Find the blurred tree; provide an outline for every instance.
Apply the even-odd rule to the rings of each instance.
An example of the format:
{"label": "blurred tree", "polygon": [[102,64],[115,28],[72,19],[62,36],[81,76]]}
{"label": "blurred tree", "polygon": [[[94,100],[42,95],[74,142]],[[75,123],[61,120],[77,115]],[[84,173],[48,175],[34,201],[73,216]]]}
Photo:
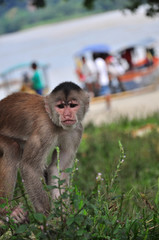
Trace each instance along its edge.
{"label": "blurred tree", "polygon": [[[30,2],[30,4],[38,8],[41,7],[45,7],[46,0],[28,0],[26,1]],[[7,1],[9,0],[0,0],[0,4],[3,5],[7,6],[8,4],[9,3],[13,5],[19,4],[21,2],[27,2],[24,0],[15,0],[9,1],[11,0]]]}
{"label": "blurred tree", "polygon": [[146,15],[152,17],[158,14],[159,12],[159,0],[136,0],[128,2],[126,6],[125,7],[129,9],[133,12],[135,12],[139,6],[143,4],[147,4],[146,13]]}
{"label": "blurred tree", "polygon": [[[135,12],[140,5],[144,4],[148,4],[146,11],[146,15],[151,17],[154,16],[159,13],[159,0],[132,0],[134,1],[128,0],[125,6],[125,8],[131,10],[133,12]],[[28,1],[34,6],[38,7],[36,8],[45,7],[47,0],[27,0]],[[88,9],[93,9],[94,7],[94,3],[98,0],[83,0],[83,5]],[[9,0],[0,0],[0,4],[7,4],[7,1]],[[21,0],[21,1],[25,1],[26,0]],[[64,1],[68,1],[70,0],[66,0]],[[114,1],[116,0],[112,0],[112,2]],[[108,0],[104,0],[106,1]]]}
{"label": "blurred tree", "polygon": [[32,0],[31,3],[32,5],[38,7],[38,8],[41,7],[45,7],[46,3],[45,4],[45,0]]}
{"label": "blurred tree", "polygon": [[[134,0],[132,1],[127,1],[127,4],[126,2],[125,8],[131,10],[133,12],[135,12],[139,6],[143,5],[141,4],[146,4],[148,5],[146,11],[146,15],[148,16],[152,16],[150,17],[154,16],[159,13],[159,0]],[[83,4],[86,8],[91,9],[95,8],[94,7],[94,3],[98,0],[83,0]],[[111,0],[114,1],[116,0]]]}

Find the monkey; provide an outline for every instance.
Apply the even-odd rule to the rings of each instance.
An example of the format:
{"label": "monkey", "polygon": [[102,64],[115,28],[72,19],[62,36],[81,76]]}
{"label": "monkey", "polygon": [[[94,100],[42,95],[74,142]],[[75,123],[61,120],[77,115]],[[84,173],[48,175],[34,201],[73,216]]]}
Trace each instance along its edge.
{"label": "monkey", "polygon": [[[52,176],[57,176],[61,179],[65,179],[67,185],[69,182],[69,177],[67,173],[63,172],[58,176],[57,159],[57,154],[56,147],[59,147],[60,170],[63,170],[71,167],[81,140],[83,130],[82,121],[89,107],[89,96],[87,92],[82,89],[76,84],[72,82],[63,82],[54,88],[52,92],[45,96],[20,92],[14,93],[8,96],[0,101],[0,198],[7,197],[12,200],[16,182],[17,172],[19,169],[24,186],[36,212],[39,212],[48,215],[51,209],[51,205],[48,194],[44,189],[41,179],[44,179],[44,171],[46,172],[47,178],[47,184],[52,185],[57,184],[57,180],[52,178]],[[56,187],[51,193],[52,199],[58,198],[60,194]],[[54,149],[52,155],[50,164],[46,165],[47,157],[51,150]],[[18,208],[12,214],[17,220],[21,214]]]}

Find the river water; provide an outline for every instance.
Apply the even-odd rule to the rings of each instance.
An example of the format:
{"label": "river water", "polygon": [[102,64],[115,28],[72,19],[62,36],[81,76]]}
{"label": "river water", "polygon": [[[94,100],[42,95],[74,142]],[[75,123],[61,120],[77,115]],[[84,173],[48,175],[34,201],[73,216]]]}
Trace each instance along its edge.
{"label": "river water", "polygon": [[[126,15],[119,11],[114,11],[100,14],[75,20],[67,21],[60,23],[46,25],[15,33],[0,36],[0,73],[13,66],[22,63],[36,61],[49,64],[49,86],[50,90],[59,83],[63,81],[71,81],[78,82],[75,72],[75,66],[74,59],[75,53],[85,46],[90,44],[101,43],[105,43],[111,46],[112,51],[136,42],[151,37],[158,41],[159,41],[159,17],[151,18],[146,17],[142,9],[136,14],[127,13]],[[5,93],[0,92],[0,98],[4,97]]]}

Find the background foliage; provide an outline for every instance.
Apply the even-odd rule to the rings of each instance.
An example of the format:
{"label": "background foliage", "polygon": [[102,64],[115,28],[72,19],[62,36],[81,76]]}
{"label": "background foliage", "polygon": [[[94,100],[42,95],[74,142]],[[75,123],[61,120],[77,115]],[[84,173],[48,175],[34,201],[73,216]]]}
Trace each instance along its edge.
{"label": "background foliage", "polygon": [[0,14],[1,18],[0,25],[0,34],[8,33],[18,31],[32,26],[39,25],[46,23],[60,21],[73,18],[81,17],[87,15],[92,14],[118,9],[128,9],[135,12],[140,5],[144,3],[148,3],[146,13],[149,16],[155,16],[159,11],[159,4],[158,0],[137,0],[133,1],[129,0],[84,0],[73,1],[73,0],[31,0],[33,1],[25,0],[0,0]]}
{"label": "background foliage", "polygon": [[1,19],[0,24],[0,34],[8,33],[18,31],[29,27],[46,23],[60,21],[64,20],[83,16],[96,13],[108,11],[108,10],[121,9],[125,6],[125,4],[132,1],[120,0],[99,0],[94,3],[93,8],[90,8],[88,3],[86,4],[89,8],[89,11],[83,4],[83,0],[73,1],[75,0],[49,0],[45,1],[45,7],[40,7],[44,5],[38,0],[34,1],[34,6],[38,6],[38,8],[33,7],[30,3],[30,1],[18,0],[0,0],[0,15]]}

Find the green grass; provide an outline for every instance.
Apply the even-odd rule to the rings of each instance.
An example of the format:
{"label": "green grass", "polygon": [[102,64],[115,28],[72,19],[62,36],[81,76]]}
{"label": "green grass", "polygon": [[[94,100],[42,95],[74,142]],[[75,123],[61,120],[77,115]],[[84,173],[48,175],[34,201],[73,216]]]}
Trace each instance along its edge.
{"label": "green grass", "polygon": [[[60,198],[54,202],[54,206],[50,215],[47,219],[41,214],[35,213],[30,204],[26,196],[23,197],[24,205],[29,211],[29,224],[17,225],[10,221],[5,224],[7,232],[2,235],[0,239],[41,239],[70,239],[83,240],[87,239],[104,240],[159,240],[159,139],[159,134],[158,130],[159,124],[159,114],[157,113],[152,116],[150,116],[145,119],[141,119],[130,121],[127,119],[121,119],[118,123],[114,123],[97,127],[90,125],[86,127],[84,133],[80,147],[77,154],[77,160],[72,170],[68,169],[71,177],[71,184],[64,194],[61,194]],[[152,130],[141,137],[134,137],[133,132],[147,125],[153,126]],[[24,190],[19,178],[17,189],[18,194],[24,195]],[[62,188],[62,183],[60,180],[58,188]],[[13,202],[16,205],[19,199]]]}
{"label": "green grass", "polygon": [[[118,185],[121,191],[129,191],[130,189],[134,189],[138,191],[142,190],[144,192],[148,189],[155,188],[157,183],[159,164],[159,143],[159,133],[157,132],[157,128],[159,125],[159,114],[154,114],[156,115],[151,116],[146,119],[142,119],[130,121],[127,119],[121,119],[118,123],[114,123],[107,125],[103,125],[97,128],[92,125],[90,125],[85,129],[85,133],[82,140],[77,156],[80,161],[79,166],[79,173],[80,177],[77,182],[78,186],[82,188],[82,190],[87,191],[91,191],[91,186],[93,186],[95,181],[95,177],[98,172],[102,172],[106,178],[111,178],[111,174],[113,170],[117,164],[119,158],[120,152],[118,142],[120,140],[125,150],[126,158],[122,168],[122,170],[118,179]],[[136,130],[143,127],[148,124],[155,126],[150,133],[145,135],[141,137],[133,137],[133,131],[138,131]],[[87,185],[84,183],[87,182]]]}

